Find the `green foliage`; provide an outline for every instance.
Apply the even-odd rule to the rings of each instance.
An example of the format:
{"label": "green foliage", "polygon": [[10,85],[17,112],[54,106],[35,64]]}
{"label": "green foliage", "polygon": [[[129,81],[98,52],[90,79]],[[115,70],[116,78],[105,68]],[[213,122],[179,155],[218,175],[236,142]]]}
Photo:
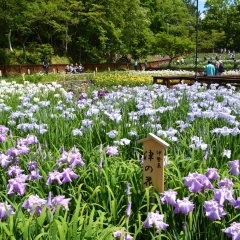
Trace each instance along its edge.
{"label": "green foliage", "polygon": [[49,44],[41,44],[39,47],[39,51],[41,55],[41,58],[42,60],[46,58],[47,57],[49,59],[51,59],[53,55],[54,51],[51,45]]}
{"label": "green foliage", "polygon": [[[186,43],[194,44],[196,34],[196,15],[195,2],[188,0],[172,0],[168,1],[158,0],[118,0],[100,1],[96,0],[88,1],[70,1],[60,0],[46,1],[42,0],[36,1],[19,0],[17,5],[13,0],[0,0],[0,28],[2,32],[0,39],[1,58],[0,63],[4,64],[23,63],[40,63],[46,55],[50,58],[54,55],[67,58],[74,62],[116,62],[118,58],[127,54],[133,59],[144,58],[153,52],[159,54],[166,52],[164,44],[156,46],[158,37],[167,32],[169,39],[180,38]],[[217,51],[221,48],[227,48],[231,50],[239,51],[240,31],[239,3],[228,0],[206,0],[206,10],[203,17],[199,12],[199,51]],[[21,50],[21,54],[12,53]]]}
{"label": "green foliage", "polygon": [[[187,215],[173,213],[174,207],[168,204],[161,204],[161,195],[152,187],[142,189],[142,168],[139,157],[143,154],[141,145],[137,145],[137,140],[146,137],[149,132],[156,132],[157,123],[162,130],[170,128],[179,129],[177,121],[186,120],[189,116],[189,109],[196,104],[204,113],[206,94],[218,107],[222,102],[227,109],[226,99],[230,100],[229,96],[239,96],[232,90],[222,89],[218,91],[208,90],[203,86],[196,89],[190,89],[178,87],[168,90],[158,88],[152,85],[129,88],[120,85],[107,88],[111,93],[109,97],[114,98],[111,106],[121,112],[122,119],[118,123],[106,117],[106,109],[100,110],[96,116],[89,116],[90,102],[94,107],[106,104],[110,107],[109,103],[103,98],[96,100],[91,97],[100,88],[89,86],[86,91],[89,101],[85,106],[77,102],[81,90],[71,87],[71,91],[75,93],[72,99],[66,97],[70,88],[63,89],[55,83],[47,85],[27,85],[23,87],[12,82],[3,87],[5,92],[10,86],[12,91],[2,93],[1,97],[5,105],[1,112],[1,123],[5,125],[11,129],[11,135],[6,135],[6,141],[1,142],[0,147],[1,152],[5,153],[7,149],[15,148],[17,139],[26,137],[28,133],[36,136],[39,141],[39,145],[30,145],[31,150],[29,154],[19,154],[18,163],[24,173],[28,172],[28,161],[37,161],[39,170],[43,178],[35,181],[28,181],[27,194],[23,196],[9,195],[6,188],[9,178],[5,168],[0,168],[0,202],[7,202],[13,206],[15,214],[0,221],[0,235],[2,239],[55,239],[66,240],[70,239],[113,240],[113,232],[117,230],[131,234],[135,240],[172,239],[214,240],[226,238],[221,230],[234,221],[239,221],[239,211],[225,202],[224,207],[227,213],[220,221],[210,221],[205,215],[203,205],[205,200],[210,200],[213,196],[213,189],[206,189],[198,193],[191,193],[183,183],[183,178],[190,172],[197,171],[203,175],[208,168],[217,167],[221,178],[232,178],[234,182],[235,197],[239,196],[239,178],[231,175],[227,164],[228,159],[222,155],[223,149],[231,149],[233,159],[238,159],[240,154],[239,141],[239,136],[214,134],[210,132],[214,128],[222,126],[233,127],[225,118],[206,118],[198,114],[187,128],[177,133],[178,142],[172,142],[166,153],[170,164],[165,167],[165,189],[172,189],[178,192],[177,199],[188,196],[195,205],[194,210]],[[79,150],[86,165],[73,168],[79,177],[67,183],[59,185],[54,181],[51,185],[46,185],[47,174],[57,168],[56,163],[63,156],[62,145],[68,153],[75,146]],[[40,215],[33,215],[21,207],[23,203],[31,194],[38,194],[41,198],[46,199],[50,190],[54,196],[59,194],[71,199],[68,210],[59,205],[53,210],[44,206]],[[26,115],[20,120],[15,118],[20,124],[33,119],[40,122],[48,125],[48,131],[43,134],[35,130],[22,131],[9,123],[9,116],[14,112],[22,108],[28,110],[27,106],[38,106],[37,110],[32,113],[31,119]],[[158,211],[165,215],[164,220],[170,226],[165,230],[156,235],[155,229],[144,229],[143,224],[148,212]],[[126,136],[132,139],[130,145],[119,146],[119,156],[106,156],[106,147]],[[156,110],[151,121],[147,114],[139,115],[138,124],[130,117],[131,113],[138,111],[140,100],[145,102],[151,110]],[[189,147],[192,136],[198,136],[209,145],[209,154],[207,160],[203,160],[205,153],[201,148],[195,150]],[[86,117],[92,119],[92,128],[85,129],[82,136],[74,136],[71,131],[77,128]],[[66,119],[60,112],[59,107],[70,110],[74,109],[75,119]],[[106,133],[114,129],[118,129],[118,136],[114,139],[108,137]],[[126,217],[126,210],[128,201],[132,201],[132,211],[130,217]],[[131,196],[126,196],[126,183],[130,183],[131,189]],[[129,136],[128,131],[135,129],[140,136]],[[232,115],[236,121],[240,120],[237,112],[232,111]],[[97,167],[101,157],[103,161],[103,168]],[[217,187],[218,180],[212,180],[213,186]],[[99,144],[103,144],[103,152],[99,151]],[[128,74],[127,78],[131,81],[135,78]],[[114,76],[120,80],[124,80],[124,76]],[[170,143],[170,139],[162,135],[163,139]],[[68,163],[63,163],[62,169],[66,167]],[[43,105],[50,101],[48,107]],[[5,106],[11,106],[11,111]],[[114,75],[107,76],[113,79]],[[234,104],[230,105],[234,109]]]}
{"label": "green foliage", "polygon": [[161,52],[161,54],[166,55],[170,57],[169,66],[174,58],[178,57],[187,53],[189,53],[193,51],[195,47],[193,43],[187,38],[170,35],[169,35],[166,33],[159,33],[158,35],[157,33],[153,43],[153,49],[154,53]]}

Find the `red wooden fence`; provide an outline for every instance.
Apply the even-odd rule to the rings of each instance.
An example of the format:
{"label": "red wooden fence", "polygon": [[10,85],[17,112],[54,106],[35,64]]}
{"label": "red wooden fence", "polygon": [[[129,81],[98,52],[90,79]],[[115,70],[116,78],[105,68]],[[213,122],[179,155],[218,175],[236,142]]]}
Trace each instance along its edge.
{"label": "red wooden fence", "polygon": [[[29,64],[27,65],[0,65],[0,69],[3,75],[10,73],[20,73],[18,74],[25,73],[32,73],[43,72],[45,71],[42,64]],[[125,63],[89,63],[85,64],[82,64],[85,70],[97,70],[108,70],[110,67],[110,70],[116,70],[121,68],[126,69],[134,69],[134,68],[133,64]],[[49,68],[49,72],[63,72],[67,64],[50,64]],[[148,66],[151,67],[157,67],[162,64],[167,63],[168,63],[168,59],[164,59],[160,60],[151,62],[148,62]],[[139,63],[139,68],[140,70],[142,66],[143,68],[143,63]]]}

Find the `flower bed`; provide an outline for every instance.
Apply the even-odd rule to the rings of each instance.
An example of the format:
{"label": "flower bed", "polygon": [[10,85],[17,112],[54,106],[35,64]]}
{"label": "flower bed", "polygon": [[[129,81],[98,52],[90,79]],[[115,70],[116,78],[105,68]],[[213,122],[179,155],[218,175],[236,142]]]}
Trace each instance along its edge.
{"label": "flower bed", "polygon": [[[128,73],[122,72],[99,74],[94,77],[94,80],[97,85],[104,86],[115,86],[120,85],[132,87],[142,85],[152,85],[153,81],[152,76],[195,76],[195,71],[175,70],[176,71],[170,70],[158,70],[156,71],[129,71]],[[232,71],[226,71],[222,74],[224,75],[240,75],[240,71],[234,71],[230,70]]]}
{"label": "flower bed", "polygon": [[[239,210],[240,206],[239,177],[239,112],[240,96],[233,87],[216,89],[216,84],[209,89],[198,84],[191,86],[177,85],[170,89],[160,85],[154,85],[133,87],[117,86],[106,89],[87,89],[86,93],[82,93],[77,89],[65,89],[56,83],[43,85],[7,83],[0,81],[0,115],[1,119],[0,134],[0,176],[1,180],[0,193],[0,234],[3,239],[111,239],[118,238],[133,239],[225,239],[226,235],[234,239],[239,238]],[[170,144],[166,152],[165,169],[165,192],[160,194],[154,191],[153,186],[143,189],[142,170],[143,153],[141,145],[137,145],[137,140],[146,137],[150,131]]]}

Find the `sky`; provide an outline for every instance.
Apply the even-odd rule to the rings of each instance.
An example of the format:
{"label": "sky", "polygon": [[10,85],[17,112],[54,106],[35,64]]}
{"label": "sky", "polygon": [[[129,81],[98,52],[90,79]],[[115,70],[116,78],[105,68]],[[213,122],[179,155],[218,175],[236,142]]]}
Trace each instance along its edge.
{"label": "sky", "polygon": [[200,12],[203,12],[204,10],[204,5],[206,1],[207,0],[198,0],[198,8]]}

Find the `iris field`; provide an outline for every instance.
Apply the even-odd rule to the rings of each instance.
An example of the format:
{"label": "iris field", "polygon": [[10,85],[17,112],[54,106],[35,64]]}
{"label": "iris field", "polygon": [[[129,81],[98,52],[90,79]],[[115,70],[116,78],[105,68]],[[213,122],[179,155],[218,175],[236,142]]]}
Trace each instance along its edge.
{"label": "iris field", "polygon": [[[58,239],[62,240],[71,239],[98,240],[125,239],[147,240],[154,239],[189,240],[240,239],[240,184],[239,177],[240,159],[240,129],[240,93],[231,85],[226,88],[213,85],[209,89],[204,85],[196,84],[192,86],[181,84],[168,89],[164,86],[141,82],[127,85],[115,80],[107,86],[106,79],[99,79],[98,85],[87,87],[85,92],[75,86],[65,88],[56,82],[49,84],[37,84],[0,81],[0,239]],[[165,153],[165,193],[159,193],[152,187],[143,189],[142,174],[143,153],[141,144],[136,141],[146,137],[151,132],[170,144]]]}

